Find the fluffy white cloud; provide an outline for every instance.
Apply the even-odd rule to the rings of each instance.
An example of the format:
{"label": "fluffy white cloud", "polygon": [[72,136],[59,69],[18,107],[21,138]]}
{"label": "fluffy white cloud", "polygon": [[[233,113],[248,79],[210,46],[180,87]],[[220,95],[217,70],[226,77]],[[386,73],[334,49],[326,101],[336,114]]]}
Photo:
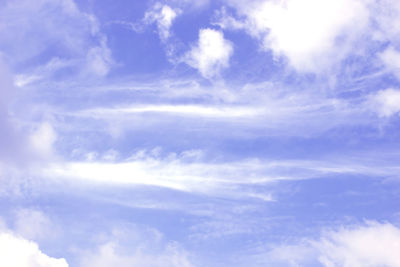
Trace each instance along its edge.
{"label": "fluffy white cloud", "polygon": [[229,60],[233,53],[233,46],[231,42],[225,39],[223,33],[220,31],[206,28],[208,29],[201,29],[199,33],[199,37],[198,44],[191,49],[191,51],[186,54],[184,61],[188,64],[194,68],[198,69],[201,74],[206,78],[212,78],[218,76],[221,70],[225,68],[229,67]]}
{"label": "fluffy white cloud", "polygon": [[322,264],[327,267],[340,266],[355,266],[376,267],[381,266],[396,267],[400,266],[400,259],[399,255],[400,247],[400,229],[390,224],[371,223],[370,225],[347,229],[345,228],[338,231],[329,232],[324,235],[322,239],[314,244],[320,255],[319,259]]}
{"label": "fluffy white cloud", "polygon": [[287,245],[275,248],[265,255],[260,256],[262,262],[279,266],[312,266],[321,264],[326,267],[337,267],[341,266],[356,267],[378,267],[382,266],[391,267],[396,267],[400,266],[400,259],[399,255],[400,247],[400,229],[388,223],[381,224],[375,222],[371,222],[366,225],[351,227],[344,227],[338,230],[324,232],[318,240],[308,240],[301,244],[293,245]]}
{"label": "fluffy white cloud", "polygon": [[389,117],[399,112],[400,112],[400,90],[392,89],[385,89],[387,90],[382,90],[377,92],[377,93],[370,96],[367,102],[368,107],[372,110],[378,113],[379,116],[384,117]]}
{"label": "fluffy white cloud", "polygon": [[312,72],[317,72],[329,69],[336,63],[340,62],[346,54],[355,40],[368,24],[369,14],[364,1],[356,0],[292,0],[282,1],[275,0],[271,1],[252,1],[248,2],[232,1],[239,11],[246,19],[241,23],[223,16],[220,24],[227,27],[242,28],[252,35],[262,40],[263,49],[272,49],[275,55],[287,57],[291,65],[299,71]]}
{"label": "fluffy white cloud", "polygon": [[65,259],[56,259],[48,256],[41,251],[36,243],[27,240],[7,232],[2,232],[0,235],[0,266],[31,267],[33,266],[38,267],[69,267]]}
{"label": "fluffy white cloud", "polygon": [[159,34],[162,41],[165,41],[171,36],[170,29],[175,19],[181,12],[182,11],[178,9],[174,9],[167,5],[163,5],[160,3],[156,3],[151,10],[147,11],[144,18],[144,22],[148,24],[155,23],[157,24]]}

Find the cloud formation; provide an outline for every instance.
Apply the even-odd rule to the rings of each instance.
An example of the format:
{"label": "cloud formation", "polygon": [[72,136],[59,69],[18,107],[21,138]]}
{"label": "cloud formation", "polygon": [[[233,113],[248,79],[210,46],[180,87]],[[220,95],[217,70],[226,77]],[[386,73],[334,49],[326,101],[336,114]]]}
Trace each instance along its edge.
{"label": "cloud formation", "polygon": [[395,267],[400,266],[400,258],[398,254],[400,250],[400,229],[390,224],[371,223],[369,225],[352,228],[346,228],[331,232],[325,233],[321,240],[314,244],[316,248],[320,253],[319,260],[325,267],[336,266],[364,266],[373,267],[382,266]]}
{"label": "cloud formation", "polygon": [[[350,1],[340,0],[306,0],[302,1],[291,0],[287,1],[256,1],[238,4],[240,11],[246,18],[241,27],[250,34],[260,39],[264,49],[271,49],[277,57],[284,56],[288,58],[290,64],[297,70],[301,72],[316,72],[329,69],[343,58],[351,47],[354,40],[367,25],[368,21],[368,11],[362,1],[354,0]],[[228,25],[224,26],[235,26],[234,24]]]}
{"label": "cloud formation", "polygon": [[305,243],[297,245],[287,245],[275,248],[261,258],[266,262],[280,266],[308,266],[321,265],[327,267],[334,267],[345,266],[354,267],[358,266],[373,267],[385,266],[390,267],[396,267],[400,266],[400,259],[397,254],[400,249],[400,229],[392,224],[386,223],[369,222],[368,224],[349,227],[343,227],[337,230],[331,230],[323,232],[318,240],[310,240],[304,241]]}
{"label": "cloud formation", "polygon": [[95,249],[91,251],[84,252],[81,257],[80,267],[93,267],[91,266],[102,267],[116,266],[123,267],[140,266],[163,267],[194,267],[189,260],[187,253],[175,242],[167,242],[159,231],[149,228],[144,227],[140,228],[132,225],[128,228],[122,227],[114,229],[111,234],[103,238],[100,245]]}
{"label": "cloud formation", "polygon": [[377,112],[379,116],[384,117],[389,117],[396,114],[400,111],[400,90],[391,88],[389,89],[381,90],[376,93],[372,94],[369,98],[368,104],[373,111]]}
{"label": "cloud formation", "polygon": [[36,243],[27,240],[8,232],[2,232],[0,235],[0,266],[7,266],[30,267],[34,266],[37,267],[69,267],[65,259],[58,259],[50,257],[45,254],[41,251]]}
{"label": "cloud formation", "polygon": [[[36,58],[36,65],[17,69],[21,75],[20,80],[33,82],[37,80],[53,78],[67,70],[76,74],[102,76],[106,75],[113,64],[110,50],[107,45],[105,36],[100,30],[100,26],[95,16],[81,11],[73,0],[58,0],[54,1],[44,0],[35,1],[35,3],[26,0],[8,1],[0,9],[0,23],[6,27],[0,27],[0,48],[6,56],[7,62],[13,67],[21,65],[28,60]],[[56,60],[62,63],[48,65]],[[51,53],[56,47],[57,53]]]}
{"label": "cloud formation", "polygon": [[[243,30],[258,40],[261,47],[266,50],[271,50],[277,60],[283,59],[299,73],[335,74],[339,72],[343,62],[350,57],[371,56],[376,61],[380,57],[390,70],[398,74],[398,67],[395,50],[391,48],[381,53],[388,43],[395,47],[399,46],[398,29],[398,19],[400,12],[398,1],[388,0],[383,1],[339,0],[308,0],[298,1],[294,0],[280,1],[276,0],[268,1],[245,1],[227,0],[228,5],[236,10],[237,16],[233,16],[225,9],[217,13],[216,24],[225,29]],[[377,44],[381,45],[377,51]]]}
{"label": "cloud formation", "polygon": [[233,53],[233,44],[229,41],[225,39],[223,33],[217,30],[207,28],[199,30],[199,35],[198,44],[193,47],[185,56],[184,60],[186,63],[194,68],[198,69],[202,76],[206,78],[211,79],[218,76],[223,69],[229,67],[229,60]]}
{"label": "cloud formation", "polygon": [[176,17],[181,13],[181,9],[174,9],[167,5],[164,5],[158,2],[152,8],[152,9],[146,12],[144,18],[144,23],[149,24],[156,23],[158,29],[159,35],[161,40],[165,42],[169,38],[171,34],[170,29]]}
{"label": "cloud formation", "polygon": [[400,52],[393,47],[391,46],[378,55],[388,71],[392,73],[400,79]]}

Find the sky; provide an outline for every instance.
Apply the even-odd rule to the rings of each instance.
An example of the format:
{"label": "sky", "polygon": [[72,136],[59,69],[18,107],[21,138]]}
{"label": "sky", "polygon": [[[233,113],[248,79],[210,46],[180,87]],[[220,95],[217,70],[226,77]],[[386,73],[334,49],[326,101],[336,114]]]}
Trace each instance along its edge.
{"label": "sky", "polygon": [[400,267],[400,2],[396,0],[112,0],[0,0],[0,266],[29,267],[197,267],[252,266]]}

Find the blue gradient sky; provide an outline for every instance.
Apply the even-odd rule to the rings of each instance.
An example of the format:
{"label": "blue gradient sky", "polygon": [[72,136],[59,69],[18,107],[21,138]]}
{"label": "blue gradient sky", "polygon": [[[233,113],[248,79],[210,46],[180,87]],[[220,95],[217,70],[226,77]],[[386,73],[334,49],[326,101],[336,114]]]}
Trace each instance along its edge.
{"label": "blue gradient sky", "polygon": [[169,0],[162,1],[92,0],[0,0],[0,265],[20,267],[95,267],[290,266],[383,266],[400,267],[400,142],[400,3],[394,0]]}

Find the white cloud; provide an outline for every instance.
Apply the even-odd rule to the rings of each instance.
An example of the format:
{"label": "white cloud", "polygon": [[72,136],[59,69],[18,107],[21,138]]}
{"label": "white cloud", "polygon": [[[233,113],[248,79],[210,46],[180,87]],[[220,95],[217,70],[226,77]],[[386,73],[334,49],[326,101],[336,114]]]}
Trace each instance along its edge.
{"label": "white cloud", "polygon": [[231,42],[225,39],[223,33],[220,31],[206,28],[208,29],[201,29],[199,33],[199,37],[198,44],[195,46],[185,55],[184,60],[186,63],[194,68],[198,69],[201,74],[206,78],[210,79],[215,77],[219,75],[221,70],[229,67],[229,60],[233,53],[233,46]]}
{"label": "white cloud", "polygon": [[388,70],[394,74],[400,79],[400,52],[391,46],[384,50],[381,54],[380,52],[379,56],[381,60],[384,64],[387,69]]}
{"label": "white cloud", "polygon": [[[61,70],[65,67],[73,67],[79,73],[88,73],[98,75],[106,75],[113,62],[111,58],[111,53],[107,46],[104,35],[100,31],[98,21],[93,15],[80,11],[78,7],[73,0],[39,0],[34,2],[27,0],[9,1],[0,8],[0,24],[5,26],[0,28],[0,38],[1,44],[0,49],[5,55],[8,62],[13,66],[37,58],[36,62],[31,67],[18,70],[21,74],[18,84],[22,85],[33,81],[52,77],[56,72]],[[56,59],[64,63],[48,67]],[[48,54],[49,49],[56,50]],[[87,72],[88,67],[94,71]]]}
{"label": "white cloud", "polygon": [[146,24],[150,24],[155,23],[157,24],[159,34],[162,41],[165,41],[171,36],[170,29],[175,19],[181,12],[182,11],[178,9],[174,9],[167,5],[163,5],[160,3],[156,3],[151,10],[147,11],[145,14],[144,21]]}
{"label": "white cloud", "polygon": [[107,39],[103,38],[100,45],[95,47],[90,48],[86,56],[87,68],[84,69],[90,73],[100,76],[104,76],[107,75],[111,68],[111,67],[114,63],[112,56],[111,50],[107,47],[106,40]]}
{"label": "white cloud", "polygon": [[217,118],[241,118],[252,117],[260,115],[266,111],[261,108],[255,108],[232,106],[222,107],[194,105],[141,105],[143,106],[123,107],[119,108],[101,109],[95,109],[83,111],[79,115],[97,117],[117,115],[123,115],[147,113],[153,113],[172,114],[184,116],[189,116]]}
{"label": "white cloud", "polygon": [[370,95],[367,104],[371,110],[377,112],[379,116],[384,117],[389,117],[396,114],[400,111],[400,90],[392,89],[385,89],[387,90],[382,90],[377,92],[377,93]]}
{"label": "white cloud", "polygon": [[186,251],[181,248],[176,242],[167,242],[163,237],[161,233],[154,229],[142,227],[140,228],[130,225],[128,229],[115,229],[110,236],[103,237],[100,244],[97,249],[82,253],[80,267],[93,267],[91,266],[102,267],[116,266],[123,267],[139,266],[162,267],[190,267],[194,266],[190,262]]}
{"label": "white cloud", "polygon": [[399,255],[400,247],[400,229],[388,223],[383,223],[371,222],[365,225],[350,227],[343,227],[338,230],[332,230],[323,232],[318,240],[305,240],[299,244],[276,247],[266,254],[260,255],[259,260],[262,262],[277,266],[312,266],[321,264],[326,267],[337,267],[341,266],[356,267],[378,267],[382,266],[391,267],[396,267],[400,266],[400,259]]}
{"label": "white cloud", "polygon": [[393,44],[399,44],[400,40],[399,34],[400,32],[400,2],[396,0],[382,0],[378,1],[369,1],[375,4],[370,6],[372,19],[378,30],[372,32],[374,39],[379,40],[384,42],[389,41]]}
{"label": "white cloud", "polygon": [[35,153],[43,157],[47,157],[52,155],[53,153],[53,146],[56,140],[57,136],[55,131],[52,126],[49,122],[44,122],[40,124],[30,136],[29,140],[33,150],[33,153]]}
{"label": "white cloud", "polygon": [[27,240],[7,232],[2,232],[0,235],[0,266],[31,267],[33,266],[38,267],[69,267],[65,259],[56,259],[48,256],[41,251],[36,243]]}
{"label": "white cloud", "polygon": [[36,176],[54,179],[68,183],[79,184],[83,181],[96,184],[120,186],[118,185],[136,186],[141,185],[161,187],[187,192],[215,196],[221,196],[236,199],[256,199],[264,201],[274,201],[274,195],[267,191],[258,190],[253,186],[264,185],[283,180],[299,180],[329,177],[333,175],[354,174],[370,175],[377,177],[397,177],[399,172],[397,165],[389,164],[371,160],[364,157],[365,161],[341,160],[326,159],[325,161],[312,160],[286,161],[281,161],[253,159],[245,159],[237,161],[219,162],[206,162],[204,154],[199,158],[197,151],[193,156],[190,151],[177,155],[173,153],[164,155],[157,149],[151,151],[140,151],[128,159],[112,162],[105,160],[101,160],[101,155],[94,159],[69,162],[58,164],[54,163],[36,170]]}
{"label": "white cloud", "polygon": [[245,2],[233,1],[239,13],[245,16],[245,21],[240,24],[223,16],[222,25],[245,29],[250,34],[261,39],[263,48],[272,50],[276,56],[285,56],[296,70],[303,72],[317,72],[328,70],[341,60],[348,52],[355,40],[368,24],[369,14],[364,2],[357,0],[305,0],[301,1],[293,0],[282,1],[275,0],[271,1],[259,1]]}
{"label": "white cloud", "polygon": [[371,223],[370,225],[353,228],[346,228],[336,231],[325,233],[321,240],[313,244],[320,253],[319,259],[322,264],[327,267],[340,266],[355,266],[376,267],[380,266],[395,267],[400,266],[400,259],[399,255],[400,247],[400,229],[390,224]]}

